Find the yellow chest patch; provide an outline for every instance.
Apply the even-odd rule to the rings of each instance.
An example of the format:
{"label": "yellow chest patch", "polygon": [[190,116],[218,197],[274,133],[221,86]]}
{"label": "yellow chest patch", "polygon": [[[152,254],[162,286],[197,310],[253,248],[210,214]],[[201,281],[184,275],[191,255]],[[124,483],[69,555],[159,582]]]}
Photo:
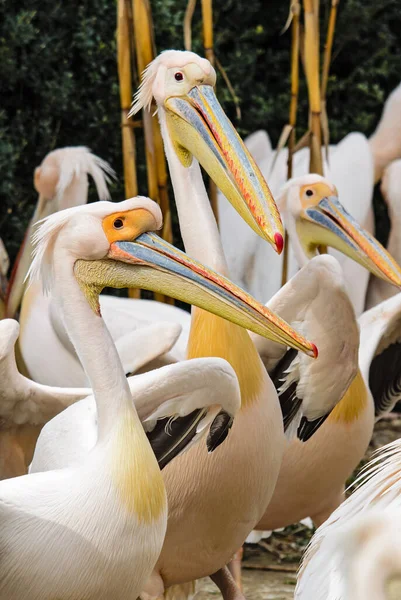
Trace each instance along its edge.
{"label": "yellow chest patch", "polygon": [[219,357],[228,361],[236,372],[240,386],[242,407],[249,405],[258,397],[263,384],[263,367],[256,349],[246,330],[226,320],[200,309],[194,309],[187,351],[188,358]]}
{"label": "yellow chest patch", "polygon": [[149,444],[138,417],[132,412],[122,418],[120,424],[116,427],[116,431],[112,441],[111,461],[111,472],[113,484],[122,503],[129,513],[136,514],[139,521],[149,523],[158,519],[166,508],[167,502],[164,483],[157,461]]}
{"label": "yellow chest patch", "polygon": [[361,374],[359,370],[357,374],[343,397],[328,417],[328,421],[334,423],[344,423],[348,424],[358,419],[364,410],[367,404],[367,389]]}

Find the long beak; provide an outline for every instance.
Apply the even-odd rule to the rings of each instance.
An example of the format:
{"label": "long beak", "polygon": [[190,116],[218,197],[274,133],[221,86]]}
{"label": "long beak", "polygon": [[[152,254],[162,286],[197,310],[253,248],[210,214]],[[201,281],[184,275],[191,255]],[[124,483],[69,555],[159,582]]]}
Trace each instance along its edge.
{"label": "long beak", "polygon": [[372,273],[382,279],[396,286],[401,288],[401,268],[381,244],[360,226],[357,222],[343,207],[336,196],[321,199],[318,205],[305,210],[306,215],[297,222],[297,228],[301,239],[312,250],[316,245],[324,244],[338,250],[351,258],[366,268]]}
{"label": "long beak", "polygon": [[257,234],[267,240],[279,254],[283,246],[283,228],[280,216],[271,193],[258,167],[217,100],[212,85],[200,85],[195,87],[185,96],[168,98],[165,102],[166,119],[172,141],[178,155],[185,166],[189,166],[193,155],[199,162],[240,215]]}
{"label": "long beak", "polygon": [[284,321],[241,289],[224,277],[209,269],[166,242],[153,233],[141,234],[134,242],[115,242],[111,244],[107,259],[102,261],[76,261],[74,270],[75,275],[89,302],[95,311],[99,311],[98,296],[102,288],[108,286],[117,288],[126,287],[136,287],[166,294],[204,309],[265,337],[304,352],[313,357],[317,356],[317,347],[302,337]]}

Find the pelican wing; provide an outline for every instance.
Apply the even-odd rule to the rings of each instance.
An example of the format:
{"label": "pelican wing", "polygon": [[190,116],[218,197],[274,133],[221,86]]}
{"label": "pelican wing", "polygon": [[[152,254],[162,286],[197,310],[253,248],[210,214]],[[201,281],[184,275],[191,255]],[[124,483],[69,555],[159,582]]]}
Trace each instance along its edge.
{"label": "pelican wing", "polygon": [[28,424],[33,425],[42,425],[58,414],[67,407],[90,394],[92,389],[84,388],[66,388],[41,385],[23,376],[19,372],[16,364],[14,347],[19,335],[20,328],[18,322],[12,319],[2,319],[0,325],[0,419],[4,425],[10,427]]}
{"label": "pelican wing", "polygon": [[[224,360],[217,358],[200,358],[166,366],[156,370],[127,378],[138,413],[162,466],[198,441],[202,435],[208,433],[208,446],[211,451],[223,440],[240,405],[240,395],[237,377],[229,364]],[[57,469],[79,464],[96,443],[97,433],[97,418],[94,398],[91,396],[71,406],[49,422],[43,429],[38,439],[30,472],[37,472]]]}
{"label": "pelican wing", "polygon": [[318,346],[319,354],[317,361],[254,335],[253,339],[264,363],[275,384],[283,411],[284,423],[289,435],[295,430],[299,438],[304,441],[310,438],[341,399],[356,375],[358,366],[357,357],[359,337],[357,325],[352,306],[345,292],[341,270],[336,260],[328,255],[322,255],[314,258],[289,281],[266,305]]}
{"label": "pelican wing", "polygon": [[281,408],[283,415],[284,431],[286,431],[301,407],[302,399],[297,398],[296,393],[298,379],[296,379],[283,389],[280,388],[285,384],[288,371],[291,367],[291,365],[298,354],[296,350],[290,348],[284,355],[270,375],[278,393]]}
{"label": "pelican wing", "polygon": [[359,321],[361,333],[361,339],[359,355],[359,361],[362,373],[371,391],[375,405],[375,414],[377,419],[392,409],[401,396],[401,294],[399,293],[367,311],[360,317]]}
{"label": "pelican wing", "polygon": [[375,416],[378,418],[391,411],[395,405],[401,398],[401,343],[397,342],[392,344],[375,357],[372,361],[369,373],[369,385],[375,404]]}
{"label": "pelican wing", "polygon": [[202,358],[189,360],[162,368],[131,379],[130,385],[137,409],[157,458],[162,469],[175,457],[194,444],[208,430],[207,447],[210,452],[224,441],[232,424],[234,416],[240,405],[238,382],[234,372],[225,360],[214,358]]}
{"label": "pelican wing", "polygon": [[116,341],[116,346],[126,374],[134,374],[141,368],[160,356],[168,352],[175,344],[181,332],[181,326],[177,323],[162,322],[145,326],[132,332],[127,333]]}

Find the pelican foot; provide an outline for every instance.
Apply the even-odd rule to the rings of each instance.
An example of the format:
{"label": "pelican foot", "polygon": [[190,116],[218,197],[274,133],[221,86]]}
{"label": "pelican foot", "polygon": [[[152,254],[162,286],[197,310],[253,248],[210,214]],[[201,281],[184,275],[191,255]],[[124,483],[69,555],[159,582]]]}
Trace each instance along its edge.
{"label": "pelican foot", "polygon": [[238,587],[233,578],[227,566],[226,566],[213,574],[209,576],[219,589],[221,593],[224,600],[246,600],[242,592]]}
{"label": "pelican foot", "polygon": [[241,547],[234,555],[229,564],[228,563],[228,568],[239,590],[241,591],[243,590],[242,583],[242,574],[241,569],[243,554],[243,547]]}

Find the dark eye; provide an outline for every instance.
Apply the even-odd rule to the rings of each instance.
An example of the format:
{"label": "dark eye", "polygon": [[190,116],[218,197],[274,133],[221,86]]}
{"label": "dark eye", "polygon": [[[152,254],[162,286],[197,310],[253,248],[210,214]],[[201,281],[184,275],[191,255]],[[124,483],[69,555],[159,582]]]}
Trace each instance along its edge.
{"label": "dark eye", "polygon": [[118,218],[114,221],[113,226],[116,229],[121,229],[124,225],[123,220],[120,218]]}
{"label": "dark eye", "polygon": [[314,190],[309,189],[307,190],[306,191],[306,195],[310,197],[311,196],[312,196],[314,192],[312,191]]}
{"label": "dark eye", "polygon": [[176,81],[179,82],[183,81],[184,77],[182,73],[180,72],[176,72],[174,76]]}

